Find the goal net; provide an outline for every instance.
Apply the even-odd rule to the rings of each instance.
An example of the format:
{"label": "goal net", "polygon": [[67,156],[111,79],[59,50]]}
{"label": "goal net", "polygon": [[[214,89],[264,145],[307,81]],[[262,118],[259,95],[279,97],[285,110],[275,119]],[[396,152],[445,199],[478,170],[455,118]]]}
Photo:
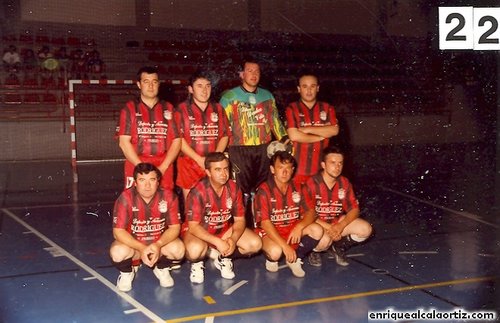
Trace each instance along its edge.
{"label": "goal net", "polygon": [[[123,160],[123,155],[115,138],[115,133],[120,111],[127,101],[137,98],[140,92],[134,80],[69,80],[69,99],[71,135],[72,164],[74,169],[78,163],[93,162],[107,162]],[[176,105],[187,98],[186,81],[180,80],[166,80],[161,83],[159,97]]]}

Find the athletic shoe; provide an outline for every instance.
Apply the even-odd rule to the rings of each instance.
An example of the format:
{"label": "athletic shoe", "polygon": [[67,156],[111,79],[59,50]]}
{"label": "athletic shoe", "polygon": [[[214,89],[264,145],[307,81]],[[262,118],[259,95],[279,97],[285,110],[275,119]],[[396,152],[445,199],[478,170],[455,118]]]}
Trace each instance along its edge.
{"label": "athletic shoe", "polygon": [[119,290],[123,292],[127,292],[131,290],[132,288],[132,282],[134,278],[135,274],[132,270],[131,272],[120,272],[120,274],[118,277],[117,281],[117,285],[116,285],[118,289]]}
{"label": "athletic shoe", "polygon": [[210,247],[208,250],[207,254],[209,258],[215,261],[216,260],[220,257],[220,253],[217,249]]}
{"label": "athletic shoe", "polygon": [[321,256],[319,252],[316,252],[312,251],[309,255],[308,257],[308,261],[310,265],[316,267],[320,267],[322,264]]}
{"label": "athletic shoe", "polygon": [[278,262],[276,261],[271,261],[266,259],[265,267],[267,271],[272,272],[278,272],[279,268],[278,266]]}
{"label": "athletic shoe", "polygon": [[226,279],[233,279],[235,276],[233,269],[233,264],[231,259],[226,257],[222,257],[224,258],[219,258],[213,261],[216,268],[220,270],[221,274],[222,277]]}
{"label": "athletic shoe", "polygon": [[199,262],[192,263],[191,266],[190,281],[193,283],[200,284],[204,282],[204,265],[203,261],[199,261]]}
{"label": "athletic shoe", "polygon": [[291,270],[294,276],[300,278],[304,277],[305,276],[305,272],[302,268],[302,266],[303,262],[301,258],[297,258],[297,260],[296,261],[292,263],[287,261],[286,263]]}
{"label": "athletic shoe", "polygon": [[331,247],[331,251],[334,256],[335,259],[337,264],[344,267],[349,265],[349,263],[346,258],[345,255],[345,251],[340,248],[337,247],[337,249],[333,244]]}
{"label": "athletic shoe", "polygon": [[159,268],[155,266],[153,270],[153,272],[160,282],[160,286],[165,287],[171,287],[174,285],[174,281],[172,277],[171,278],[170,270],[169,268],[165,268],[159,269]]}
{"label": "athletic shoe", "polygon": [[181,268],[181,260],[172,260],[172,262],[170,266],[168,268],[171,270],[177,270]]}
{"label": "athletic shoe", "polygon": [[328,248],[326,252],[328,260],[329,259],[334,259],[336,258],[336,254],[333,250],[331,246],[330,248]]}

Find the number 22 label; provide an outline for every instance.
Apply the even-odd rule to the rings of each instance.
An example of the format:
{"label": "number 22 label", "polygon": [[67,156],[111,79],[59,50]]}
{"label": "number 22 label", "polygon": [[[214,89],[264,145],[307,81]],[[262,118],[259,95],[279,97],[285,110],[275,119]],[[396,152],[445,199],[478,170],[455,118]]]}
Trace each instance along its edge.
{"label": "number 22 label", "polygon": [[439,48],[443,50],[452,49],[494,50],[500,50],[500,30],[499,26],[500,18],[500,8],[484,8],[462,7],[439,7]]}

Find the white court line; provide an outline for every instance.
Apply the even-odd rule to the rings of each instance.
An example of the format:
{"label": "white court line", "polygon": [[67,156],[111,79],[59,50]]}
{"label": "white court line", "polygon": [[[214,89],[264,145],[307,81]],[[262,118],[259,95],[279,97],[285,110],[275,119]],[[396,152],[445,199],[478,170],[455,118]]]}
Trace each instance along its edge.
{"label": "white court line", "polygon": [[2,211],[16,221],[39,237],[41,239],[54,248],[59,249],[60,253],[67,257],[70,260],[97,279],[104,285],[110,289],[115,293],[124,299],[133,306],[140,311],[147,317],[155,322],[160,322],[164,323],[165,321],[129,295],[125,293],[118,290],[114,284],[109,281],[104,277],[87,265],[74,256],[41,233],[31,226],[19,218],[14,214],[10,211],[6,209],[2,209]]}
{"label": "white court line", "polygon": [[470,213],[462,211],[458,211],[445,207],[442,206],[435,203],[431,202],[412,196],[408,194],[391,189],[383,186],[378,186],[382,189],[417,201],[446,211],[466,218],[471,219],[476,221],[493,227],[498,229],[500,226],[497,225],[493,223],[491,223],[482,219],[477,215]]}
{"label": "white court line", "polygon": [[210,317],[206,317],[204,322],[207,323],[212,323],[214,322],[214,318],[216,317],[212,316],[208,316]]}
{"label": "white court line", "polygon": [[124,313],[128,315],[128,314],[132,314],[140,311],[136,308],[132,309],[123,311]]}
{"label": "white court line", "polygon": [[356,254],[349,254],[345,256],[351,258],[356,257],[362,257],[366,255],[363,253],[358,253]]}
{"label": "white court line", "polygon": [[397,253],[402,254],[438,254],[438,252],[436,251],[400,251]]}
{"label": "white court line", "polygon": [[238,283],[232,286],[226,290],[223,294],[226,295],[231,295],[234,291],[248,282],[247,280],[243,280]]}

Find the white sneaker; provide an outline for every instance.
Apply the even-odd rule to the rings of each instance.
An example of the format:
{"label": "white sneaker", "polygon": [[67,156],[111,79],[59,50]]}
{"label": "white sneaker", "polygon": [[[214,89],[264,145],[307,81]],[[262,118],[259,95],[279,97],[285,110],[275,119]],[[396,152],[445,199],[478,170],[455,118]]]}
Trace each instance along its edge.
{"label": "white sneaker", "polygon": [[177,270],[181,268],[181,260],[173,260],[170,266],[169,267],[170,270]]}
{"label": "white sneaker", "polygon": [[118,277],[116,287],[117,285],[118,290],[122,291],[123,292],[127,292],[131,290],[132,288],[132,282],[134,278],[135,274],[133,271],[131,272],[120,272],[120,274]]}
{"label": "white sneaker", "polygon": [[159,269],[159,268],[155,266],[153,270],[153,272],[158,279],[160,283],[160,286],[165,287],[171,287],[174,285],[174,281],[170,273],[170,269],[168,268]]}
{"label": "white sneaker", "polygon": [[214,260],[214,261],[218,259],[220,255],[220,253],[217,249],[210,247],[208,250],[207,254],[210,259]]}
{"label": "white sneaker", "polygon": [[291,263],[287,261],[286,263],[291,270],[294,276],[297,277],[301,278],[305,276],[305,272],[302,268],[302,265],[303,263],[301,258],[297,258],[297,259],[295,262]]}
{"label": "white sneaker", "polygon": [[265,267],[267,271],[272,272],[278,272],[279,268],[278,263],[277,261],[271,261],[266,259]]}
{"label": "white sneaker", "polygon": [[223,257],[225,258],[219,258],[213,261],[216,268],[220,270],[221,274],[222,277],[226,279],[233,279],[235,276],[233,269],[233,264],[231,259],[229,258]]}
{"label": "white sneaker", "polygon": [[200,284],[204,282],[204,265],[203,261],[199,261],[199,262],[192,263],[191,266],[190,281],[193,283]]}

